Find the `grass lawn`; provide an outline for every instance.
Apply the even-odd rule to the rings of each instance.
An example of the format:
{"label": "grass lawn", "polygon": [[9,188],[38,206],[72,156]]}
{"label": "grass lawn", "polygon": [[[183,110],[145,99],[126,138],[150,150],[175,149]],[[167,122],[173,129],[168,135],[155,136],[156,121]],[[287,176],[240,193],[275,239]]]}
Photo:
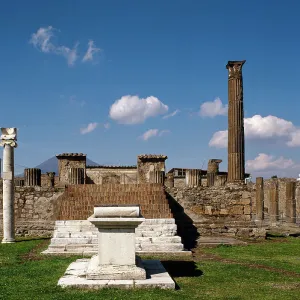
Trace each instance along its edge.
{"label": "grass lawn", "polygon": [[[63,289],[56,286],[58,280],[64,273],[68,265],[78,257],[74,256],[70,257],[46,256],[38,254],[48,246],[48,240],[31,240],[23,241],[13,244],[0,244],[0,299],[16,299],[20,300],[31,299],[98,299],[153,299],[157,300],[172,299],[262,299],[300,299],[300,238],[293,239],[285,239],[281,242],[268,241],[264,243],[245,246],[227,247],[223,246],[213,249],[199,250],[193,260],[188,261],[184,260],[172,261],[164,259],[163,263],[178,285],[178,289],[173,291],[156,289],[148,290],[129,290],[107,289],[95,291],[85,291],[74,289]],[[282,271],[288,272],[284,275]]]}

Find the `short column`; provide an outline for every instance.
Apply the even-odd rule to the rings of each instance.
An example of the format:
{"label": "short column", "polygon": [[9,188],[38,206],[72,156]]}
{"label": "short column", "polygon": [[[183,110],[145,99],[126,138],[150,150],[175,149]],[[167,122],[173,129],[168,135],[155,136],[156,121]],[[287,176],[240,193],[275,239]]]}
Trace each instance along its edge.
{"label": "short column", "polygon": [[68,172],[68,183],[72,185],[80,184],[84,184],[84,169],[82,168],[70,168]]}
{"label": "short column", "polygon": [[256,220],[258,221],[262,221],[264,218],[264,182],[263,177],[257,177],[256,180]]}
{"label": "short column", "polygon": [[41,169],[35,168],[26,168],[24,171],[25,182],[25,186],[41,186]]}
{"label": "short column", "polygon": [[190,187],[194,187],[199,186],[199,170],[197,169],[190,169],[186,170],[186,186]]}
{"label": "short column", "polygon": [[54,187],[55,183],[55,172],[48,172],[46,173],[48,177],[48,186],[50,187]]}
{"label": "short column", "polygon": [[164,173],[164,171],[160,171],[154,170],[155,171],[150,171],[150,183],[157,183],[164,184],[165,171]]}
{"label": "short column", "polygon": [[296,199],[295,195],[296,187],[296,183],[294,182],[287,182],[286,187],[286,222],[291,223],[296,223]]}
{"label": "short column", "polygon": [[279,215],[278,200],[278,187],[277,183],[273,182],[272,184],[271,182],[269,193],[269,218],[271,223],[276,223],[278,220]]}

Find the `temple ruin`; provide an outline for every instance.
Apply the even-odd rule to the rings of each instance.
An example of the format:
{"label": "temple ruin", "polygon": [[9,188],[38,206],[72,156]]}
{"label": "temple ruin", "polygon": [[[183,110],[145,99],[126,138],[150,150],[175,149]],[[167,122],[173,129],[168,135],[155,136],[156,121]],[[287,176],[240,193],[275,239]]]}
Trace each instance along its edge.
{"label": "temple ruin", "polygon": [[[220,171],[221,159],[211,158],[208,162],[207,169],[191,168],[172,168],[167,173],[165,163],[168,157],[162,154],[147,154],[137,155],[137,164],[133,166],[90,166],[86,164],[86,153],[62,153],[57,155],[59,173],[49,172],[44,174],[37,168],[25,169],[24,176],[14,179],[15,188],[11,190],[10,195],[14,192],[14,203],[15,231],[16,235],[51,236],[52,241],[47,252],[52,253],[95,253],[97,242],[97,230],[87,220],[96,205],[139,205],[145,220],[136,230],[136,252],[181,252],[185,249],[193,249],[203,237],[225,237],[247,239],[264,239],[267,231],[274,230],[288,232],[299,230],[300,216],[300,182],[295,179],[269,179],[257,178],[255,183],[244,180],[251,175],[245,172],[245,156],[243,90],[242,67],[246,61],[229,61],[226,67],[228,71],[228,172]],[[0,216],[4,221],[4,227],[0,229],[13,240],[11,214],[12,206],[6,195],[1,193],[0,198],[1,205]],[[13,178],[8,176],[6,164],[4,166],[3,187]]]}

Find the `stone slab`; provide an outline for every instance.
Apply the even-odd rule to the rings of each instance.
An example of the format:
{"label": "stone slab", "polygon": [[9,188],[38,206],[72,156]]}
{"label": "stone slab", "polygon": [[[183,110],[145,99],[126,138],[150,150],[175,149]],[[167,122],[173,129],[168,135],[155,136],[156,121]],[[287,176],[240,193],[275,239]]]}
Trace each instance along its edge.
{"label": "stone slab", "polygon": [[139,206],[130,206],[126,207],[118,206],[115,206],[111,207],[94,207],[94,214],[95,218],[114,217],[139,217],[140,214],[140,210]]}
{"label": "stone slab", "polygon": [[70,287],[82,289],[91,289],[114,288],[130,289],[149,288],[175,289],[175,283],[165,269],[159,260],[143,260],[142,262],[145,268],[147,275],[147,279],[143,280],[89,280],[84,277],[86,273],[90,260],[91,259],[79,259],[74,262],[70,264],[65,273],[58,281],[58,285],[64,288],[66,287]]}
{"label": "stone slab", "polygon": [[86,271],[86,278],[96,280],[94,279],[113,280],[123,280],[146,279],[146,273],[143,265],[140,258],[136,257],[137,264],[131,265],[99,265],[99,257],[96,255],[90,259],[89,264]]}

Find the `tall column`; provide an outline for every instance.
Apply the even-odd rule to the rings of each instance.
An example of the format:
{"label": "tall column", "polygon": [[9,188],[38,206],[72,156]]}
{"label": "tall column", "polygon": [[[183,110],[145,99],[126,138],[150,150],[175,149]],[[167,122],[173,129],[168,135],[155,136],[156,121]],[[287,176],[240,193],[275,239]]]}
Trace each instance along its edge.
{"label": "tall column", "polygon": [[17,128],[1,128],[1,144],[4,148],[3,153],[3,238],[2,243],[15,243],[15,227],[14,220],[15,222],[14,213],[14,148],[18,146],[16,142],[17,138]]}
{"label": "tall column", "polygon": [[41,169],[35,168],[26,168],[25,170],[24,168],[25,186],[41,186]]}
{"label": "tall column", "polygon": [[296,223],[296,194],[295,196],[296,188],[296,183],[294,182],[287,182],[286,187],[286,221],[289,223]]}
{"label": "tall column", "polygon": [[245,159],[244,126],[244,120],[243,97],[243,88],[242,67],[246,60],[242,61],[229,61],[226,67],[229,73],[228,82],[228,182],[230,183],[237,182],[244,183],[245,163]]}
{"label": "tall column", "polygon": [[257,177],[256,180],[256,220],[258,221],[262,221],[264,218],[264,184],[263,177]]}

